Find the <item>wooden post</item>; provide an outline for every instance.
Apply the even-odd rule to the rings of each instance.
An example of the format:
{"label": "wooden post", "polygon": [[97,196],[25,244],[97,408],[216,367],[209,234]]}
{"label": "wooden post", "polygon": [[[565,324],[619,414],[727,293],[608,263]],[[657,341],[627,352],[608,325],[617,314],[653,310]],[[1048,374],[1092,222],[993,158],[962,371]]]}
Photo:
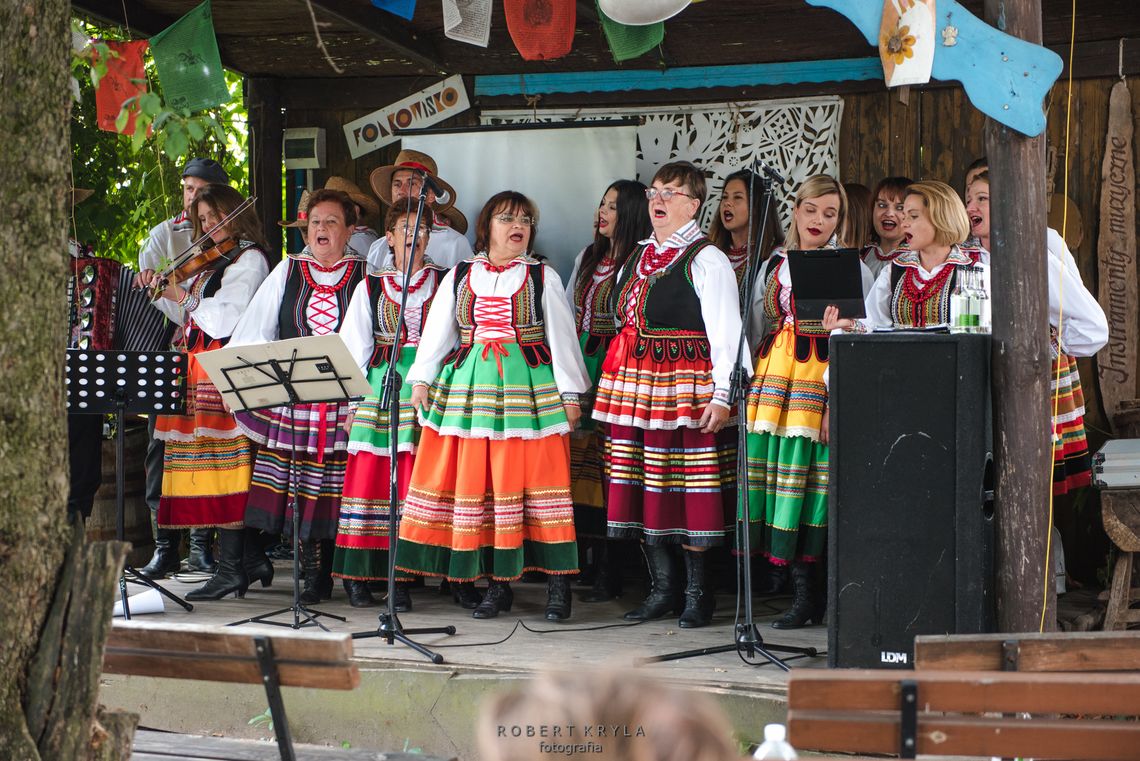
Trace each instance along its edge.
{"label": "wooden post", "polygon": [[276,223],[283,218],[283,177],[282,172],[283,122],[277,80],[268,78],[245,78],[245,97],[248,114],[251,193],[257,196],[256,208],[264,228],[266,239],[273,251],[282,252],[282,228]]}
{"label": "wooden post", "polygon": [[[1046,255],[1045,137],[1029,138],[987,118],[985,133],[991,188],[994,440],[997,537],[997,608],[999,629],[1004,632],[1037,631],[1041,624],[1043,600],[1047,608],[1044,617],[1044,630],[1056,629],[1056,599],[1051,558],[1046,563],[1046,545],[1050,531],[1048,508],[1051,486],[1050,422],[1048,400],[1050,356],[1048,338]],[[1042,41],[1041,0],[985,0],[985,20],[1008,33],[1038,44]]]}

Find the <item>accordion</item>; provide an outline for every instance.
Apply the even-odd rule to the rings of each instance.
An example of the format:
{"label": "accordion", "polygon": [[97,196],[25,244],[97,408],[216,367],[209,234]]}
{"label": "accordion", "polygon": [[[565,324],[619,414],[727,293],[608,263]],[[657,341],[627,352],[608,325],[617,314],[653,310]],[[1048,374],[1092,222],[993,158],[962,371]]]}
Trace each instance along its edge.
{"label": "accordion", "polygon": [[68,348],[137,351],[167,351],[177,326],[152,304],[146,290],[133,288],[134,270],[110,259],[97,257],[73,258],[68,287],[68,297],[70,320]]}

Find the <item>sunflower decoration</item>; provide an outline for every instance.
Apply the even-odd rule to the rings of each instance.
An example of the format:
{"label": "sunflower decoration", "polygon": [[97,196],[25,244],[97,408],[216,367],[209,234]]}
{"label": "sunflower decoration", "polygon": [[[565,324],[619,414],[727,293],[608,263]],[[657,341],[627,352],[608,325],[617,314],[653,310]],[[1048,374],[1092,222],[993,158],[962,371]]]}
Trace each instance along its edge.
{"label": "sunflower decoration", "polygon": [[881,38],[880,47],[886,58],[892,61],[896,65],[901,65],[905,60],[913,57],[916,37],[910,34],[910,26],[897,23],[894,29],[888,33],[883,34]]}

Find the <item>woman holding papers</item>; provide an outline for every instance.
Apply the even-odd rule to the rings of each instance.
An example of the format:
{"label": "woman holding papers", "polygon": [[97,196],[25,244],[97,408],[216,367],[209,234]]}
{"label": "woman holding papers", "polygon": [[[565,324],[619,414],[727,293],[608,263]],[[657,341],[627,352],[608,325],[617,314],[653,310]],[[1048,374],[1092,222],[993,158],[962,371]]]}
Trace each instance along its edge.
{"label": "woman holding papers", "polygon": [[[385,219],[386,240],[394,256],[393,266],[371,274],[357,286],[339,332],[350,352],[367,375],[374,392],[358,404],[351,415],[348,456],[332,572],[343,580],[350,602],[355,608],[373,604],[367,581],[388,578],[390,473],[389,410],[380,404],[385,379],[394,357],[400,378],[397,471],[401,500],[406,494],[420,432],[414,408],[410,404],[412,386],[407,378],[430,306],[446,270],[424,258],[431,230],[429,209],[416,232],[417,206],[413,200],[399,199],[389,210]],[[393,592],[396,612],[411,611],[412,602],[405,582],[396,581]],[[403,329],[396,334],[405,271],[410,270]],[[473,589],[469,591],[472,609],[479,601]]]}
{"label": "woman holding papers", "polygon": [[[791,566],[794,594],[793,607],[772,625],[777,628],[797,628],[822,619],[823,606],[817,592],[816,563],[822,556],[826,540],[828,468],[827,389],[823,378],[828,364],[828,332],[820,322],[796,318],[791,273],[784,247],[776,249],[760,271],[752,317],[758,324],[759,346],[754,377],[747,398],[749,489],[749,515],[756,546],[774,565],[778,576],[769,580],[770,592],[780,586],[779,568]],[[843,186],[831,176],[817,175],[806,179],[795,196],[792,225],[786,236],[787,250],[833,248],[845,242],[847,200]],[[870,274],[864,268],[865,289],[870,286]]]}
{"label": "woman holding papers", "polygon": [[[593,415],[607,427],[605,448],[609,537],[641,540],[652,583],[649,594],[638,607],[624,615],[628,620],[649,620],[680,611],[679,627],[694,628],[709,624],[716,604],[707,568],[707,549],[724,544],[733,524],[732,507],[735,501],[735,434],[730,427],[729,385],[741,326],[736,278],[727,257],[701,231],[695,218],[707,195],[703,171],[688,162],[672,162],[659,168],[647,193],[653,234],[639,243],[615,281],[616,313],[622,329],[611,343],[602,368]],[[683,547],[687,579],[683,593],[674,562],[674,547]]]}
{"label": "woman holding papers", "polygon": [[[182,326],[175,339],[176,347],[184,347],[189,356],[186,378],[186,413],[156,417],[155,437],[165,442],[162,491],[156,522],[163,528],[219,527],[219,561],[214,576],[201,587],[185,595],[189,600],[218,599],[233,592],[243,597],[249,581],[242,559],[244,542],[243,519],[251,475],[252,446],[223,405],[220,395],[194,357],[199,353],[224,346],[269,270],[269,258],[256,211],[251,208],[218,229],[219,221],[245,200],[237,191],[225,185],[209,185],[200,190],[190,210],[196,240],[208,230],[215,245],[231,239],[239,241],[238,246],[201,273],[181,283],[170,283],[162,292],[163,311]],[[139,277],[141,285],[151,285],[157,277],[153,270],[144,270]],[[270,565],[263,583],[273,575]]]}
{"label": "woman holding papers", "polygon": [[[309,604],[331,596],[332,541],[335,537],[346,462],[348,435],[343,426],[349,411],[348,402],[288,405],[236,414],[239,426],[259,445],[245,517],[246,525],[273,534],[292,534],[292,517],[288,510],[294,485],[297,489],[304,590],[300,599]],[[338,331],[352,293],[367,271],[364,257],[348,245],[356,220],[355,203],[341,191],[322,189],[310,194],[307,212],[308,244],[299,255],[289,255],[276,267],[259,290],[232,336],[231,345],[246,345],[307,336],[327,335]],[[250,546],[246,554],[259,554]],[[296,474],[297,484],[292,483],[291,472]],[[290,467],[294,450],[297,458]]]}
{"label": "woman holding papers", "polygon": [[568,576],[578,571],[569,468],[569,434],[580,418],[578,395],[590,388],[567,298],[556,271],[536,258],[531,250],[538,218],[534,202],[518,192],[502,191],[487,201],[476,220],[476,255],[451,269],[438,288],[408,379],[413,385],[412,404],[420,410],[423,427],[400,528],[397,561],[401,570],[462,583],[489,577],[488,593],[473,611],[473,618],[492,618],[512,607],[510,583],[529,569],[549,574],[546,619],[560,622],[571,615]]}

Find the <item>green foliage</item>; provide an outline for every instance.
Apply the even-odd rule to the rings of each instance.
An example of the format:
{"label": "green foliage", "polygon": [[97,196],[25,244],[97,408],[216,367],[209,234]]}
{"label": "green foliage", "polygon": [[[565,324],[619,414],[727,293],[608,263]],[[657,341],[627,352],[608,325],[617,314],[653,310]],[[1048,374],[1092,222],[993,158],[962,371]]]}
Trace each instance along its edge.
{"label": "green foliage", "polygon": [[128,109],[136,114],[136,132],[130,137],[98,129],[94,90],[106,70],[105,61],[113,54],[102,40],[129,39],[124,30],[73,19],[73,27],[78,35],[97,40],[73,58],[73,70],[79,94],[70,119],[74,186],[96,191],[90,199],[75,207],[72,236],[93,245],[97,254],[133,264],[152,226],[180,211],[182,203],[180,170],[189,157],[210,157],[222,163],[237,190],[248,193],[247,118],[242,99],[242,77],[234,72],[225,71],[231,101],[216,108],[195,114],[169,109],[163,99],[161,87],[148,56],[146,68],[148,92],[127,101],[115,125],[125,127],[129,117]]}
{"label": "green foliage", "polygon": [[263,713],[253,717],[247,723],[249,726],[264,727],[273,732],[274,724],[272,718],[271,709],[267,708]]}

